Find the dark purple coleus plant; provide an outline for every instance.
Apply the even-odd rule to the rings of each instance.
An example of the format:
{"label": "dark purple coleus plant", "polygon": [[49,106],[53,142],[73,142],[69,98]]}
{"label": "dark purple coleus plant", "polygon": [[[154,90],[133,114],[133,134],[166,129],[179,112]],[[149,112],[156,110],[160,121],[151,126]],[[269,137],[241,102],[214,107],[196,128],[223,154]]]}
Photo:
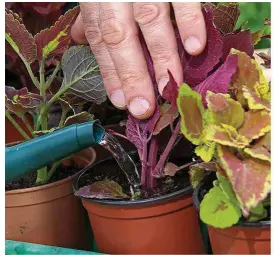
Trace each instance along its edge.
{"label": "dark purple coleus plant", "polygon": [[[207,43],[203,52],[197,56],[192,56],[188,54],[184,48],[177,28],[174,21],[174,29],[177,41],[178,51],[181,61],[183,69],[184,82],[190,87],[201,94],[204,106],[207,107],[205,98],[207,91],[211,91],[215,93],[227,93],[230,84],[237,70],[238,58],[237,54],[230,54],[231,49],[237,49],[253,58],[254,46],[259,40],[254,43],[250,30],[235,29],[235,25],[240,14],[238,3],[230,3],[226,5],[215,5],[206,3],[203,7],[203,13],[206,25],[207,35]],[[151,189],[155,188],[156,182],[156,178],[160,178],[171,172],[173,176],[177,169],[182,169],[182,167],[177,167],[167,162],[171,151],[174,147],[179,136],[180,130],[180,120],[178,117],[177,101],[179,84],[168,69],[169,81],[163,91],[162,96],[159,95],[152,60],[144,40],[142,33],[140,31],[140,40],[146,60],[151,79],[155,88],[155,98],[157,98],[156,106],[154,114],[148,120],[138,120],[128,112],[128,119],[126,125],[126,137],[136,146],[140,159],[142,168],[141,173],[141,183],[143,188],[147,189]],[[162,130],[170,125],[172,134],[167,143],[163,152],[159,155],[159,135]],[[182,103],[188,104],[188,101]],[[81,195],[79,191],[78,195]]]}

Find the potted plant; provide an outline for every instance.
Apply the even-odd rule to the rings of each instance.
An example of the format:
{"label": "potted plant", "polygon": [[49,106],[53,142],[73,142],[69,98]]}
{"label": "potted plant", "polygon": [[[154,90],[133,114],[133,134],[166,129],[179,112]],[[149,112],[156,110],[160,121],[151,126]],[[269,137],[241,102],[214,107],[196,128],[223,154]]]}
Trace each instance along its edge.
{"label": "potted plant", "polygon": [[[209,90],[202,96],[185,84],[180,87],[177,103],[181,117],[181,131],[187,139],[197,146],[194,152],[202,158],[203,163],[191,166],[191,179],[195,188],[194,200],[200,212],[200,219],[208,225],[210,240],[214,254],[270,254],[270,192],[271,188],[270,181],[271,171],[270,164],[271,160],[270,135],[271,130],[270,103],[270,84],[265,78],[259,64],[245,53],[232,49],[230,56],[236,56],[238,60],[237,71],[234,75],[227,94],[214,93]],[[216,173],[208,176],[197,186],[206,174],[208,170]],[[188,106],[182,106],[187,100]]]}
{"label": "potted plant", "polygon": [[[192,97],[181,100],[178,94],[178,85],[169,71],[169,81],[161,96],[156,93],[157,102],[156,109],[152,117],[147,120],[138,120],[129,114],[126,126],[126,138],[136,146],[137,153],[131,155],[137,166],[137,174],[129,160],[124,161],[127,156],[121,152],[121,148],[114,139],[106,135],[106,141],[101,142],[105,147],[112,151],[119,165],[122,165],[124,174],[120,169],[113,158],[100,162],[83,172],[76,178],[74,183],[75,195],[81,198],[84,206],[88,212],[99,252],[110,253],[165,253],[196,254],[205,252],[200,232],[198,219],[191,201],[192,191],[186,169],[200,159],[193,160],[194,156],[193,152],[187,159],[184,165],[178,166],[169,160],[170,153],[182,137],[180,133],[182,122],[177,111],[182,111],[182,107],[188,109]],[[207,29],[207,45],[203,53],[194,57],[189,55],[184,49],[176,25],[175,30],[177,39],[178,49],[184,69],[184,80],[201,95],[205,95],[207,90],[217,93],[226,93],[233,76],[237,71],[238,59],[235,54],[229,54],[232,47],[244,52],[249,56],[253,55],[252,33],[248,30],[234,29],[239,13],[237,3],[222,6],[221,14],[225,13],[229,19],[224,23],[219,10],[210,5],[205,5],[203,11]],[[141,33],[140,39],[144,54],[147,60],[149,73],[157,91],[152,61]],[[165,147],[160,148],[160,134],[170,127],[171,134]],[[214,149],[205,145],[198,147],[195,151],[199,157]],[[193,118],[190,111],[187,116],[189,121]],[[196,122],[189,125],[198,126],[203,122]],[[112,131],[111,135],[124,136]],[[177,96],[180,100],[177,107]],[[195,107],[193,116],[197,111]]]}
{"label": "potted plant", "polygon": [[[25,66],[31,80],[39,93],[30,92],[26,87],[18,89],[6,85],[5,102],[5,115],[26,141],[38,136],[43,135],[72,124],[92,120],[94,116],[84,111],[75,103],[77,97],[86,102],[89,101],[99,104],[106,100],[106,95],[102,80],[95,60],[88,46],[75,46],[69,47],[71,39],[70,34],[70,28],[79,12],[79,5],[64,14],[53,26],[38,33],[34,37],[27,30],[18,15],[9,10],[5,10],[6,24],[6,31],[5,36],[8,49],[12,54],[17,54]],[[89,148],[61,161],[56,162],[20,179],[6,183],[6,239],[81,249],[85,247],[85,237],[84,233],[86,226],[84,211],[79,202],[73,195],[72,184],[73,177],[78,171],[94,162],[96,155],[93,149]],[[47,61],[54,61],[56,65],[55,69],[45,74],[45,66]],[[26,126],[28,133],[15,121],[13,116],[19,118]],[[38,65],[39,69],[39,77],[38,79],[32,68]]]}

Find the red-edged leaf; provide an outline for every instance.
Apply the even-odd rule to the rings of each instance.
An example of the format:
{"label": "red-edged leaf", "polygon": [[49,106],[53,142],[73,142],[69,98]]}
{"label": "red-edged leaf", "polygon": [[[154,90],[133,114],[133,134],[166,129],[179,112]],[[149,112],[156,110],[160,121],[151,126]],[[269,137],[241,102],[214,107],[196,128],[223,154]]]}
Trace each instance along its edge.
{"label": "red-edged leaf", "polygon": [[222,167],[223,167],[232,185],[234,191],[241,205],[242,211],[243,209],[244,216],[248,216],[249,210],[257,205],[261,201],[265,199],[270,191],[271,187],[270,183],[271,173],[270,164],[269,162],[251,158],[241,160],[234,154],[230,150],[223,146],[218,146],[218,157]]}
{"label": "red-edged leaf", "polygon": [[169,104],[164,104],[160,106],[161,115],[157,122],[153,132],[153,135],[157,135],[166,127],[175,120],[178,116],[178,111],[173,109],[171,105]]}
{"label": "red-edged leaf", "polygon": [[18,53],[20,53],[28,63],[32,63],[36,58],[37,52],[35,41],[33,37],[27,30],[24,24],[20,23],[21,21],[17,16],[16,14],[9,10],[5,10],[5,27],[6,39],[14,50]]}
{"label": "red-edged leaf", "polygon": [[238,130],[239,134],[245,137],[251,142],[251,141],[260,137],[264,135],[271,130],[271,117],[269,112],[264,110],[260,110],[262,111],[249,111],[245,113],[245,119],[243,124],[241,128]]}
{"label": "red-edged leaf", "polygon": [[35,35],[35,40],[37,47],[37,51],[38,59],[40,60],[51,55],[59,55],[63,53],[68,47],[70,43],[71,39],[70,31],[73,24],[80,10],[79,5],[65,13],[62,17],[61,15],[56,24],[48,29],[43,30],[39,33]]}
{"label": "red-edged leaf", "polygon": [[195,91],[199,92],[202,96],[204,105],[206,106],[206,94],[208,90],[217,93],[227,93],[232,77],[236,72],[237,68],[237,56],[235,55],[232,55],[228,56],[224,64],[222,65],[212,74],[205,80],[197,86],[195,87]]}
{"label": "red-edged leaf", "polygon": [[223,55],[221,59],[222,61],[226,61],[225,60],[229,54],[231,49],[236,49],[240,51],[245,52],[248,56],[252,57],[254,53],[254,49],[252,41],[252,38],[250,30],[245,30],[247,31],[241,31],[238,33],[233,33],[225,35],[224,36],[222,40],[223,40]]}
{"label": "red-edged leaf", "polygon": [[169,79],[169,80],[167,84],[163,90],[163,95],[162,95],[164,99],[168,100],[171,104],[174,110],[177,110],[177,106],[176,102],[178,94],[178,84],[175,80],[171,72],[168,69]]}
{"label": "red-edged leaf", "polygon": [[225,34],[233,32],[239,16],[240,14],[240,10],[239,5],[238,3],[218,4],[217,6],[212,3],[207,3],[203,6],[207,6],[213,10],[214,23],[219,30],[222,34]]}
{"label": "red-edged leaf", "polygon": [[104,181],[99,181],[94,183],[90,185],[85,186],[81,188],[77,191],[76,190],[75,195],[84,198],[107,199],[116,199],[114,200],[121,199],[125,199],[130,198],[124,193],[123,192],[122,187],[117,183],[113,181],[110,181],[106,180]]}
{"label": "red-edged leaf", "polygon": [[187,53],[183,48],[181,39],[177,28],[175,32],[177,40],[178,49],[181,60],[183,67],[184,76],[184,80],[190,87],[194,87],[203,81],[217,64],[219,63],[219,59],[221,58],[223,45],[220,32],[218,30],[215,26],[213,22],[213,15],[212,11],[208,8],[204,8],[203,12],[206,25],[207,37],[207,43],[205,48],[203,52],[197,56],[192,56]]}

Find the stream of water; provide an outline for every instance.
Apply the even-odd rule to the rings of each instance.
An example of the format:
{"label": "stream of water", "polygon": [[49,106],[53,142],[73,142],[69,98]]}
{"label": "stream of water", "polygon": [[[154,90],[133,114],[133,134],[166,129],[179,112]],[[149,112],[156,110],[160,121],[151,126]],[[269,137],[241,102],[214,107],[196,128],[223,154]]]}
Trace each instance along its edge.
{"label": "stream of water", "polygon": [[134,191],[138,190],[140,185],[140,177],[135,164],[131,157],[130,157],[122,147],[117,139],[112,135],[106,132],[103,138],[100,143],[100,145],[104,147],[106,149],[111,153],[126,176],[130,184]]}

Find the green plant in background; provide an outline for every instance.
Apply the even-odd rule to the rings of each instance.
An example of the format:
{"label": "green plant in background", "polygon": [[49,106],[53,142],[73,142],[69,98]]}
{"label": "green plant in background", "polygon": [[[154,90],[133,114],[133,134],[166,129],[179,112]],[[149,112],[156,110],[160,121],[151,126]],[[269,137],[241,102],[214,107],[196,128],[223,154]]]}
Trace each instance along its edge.
{"label": "green plant in background", "polygon": [[[17,90],[13,87],[6,86],[5,101],[5,115],[27,141],[41,135],[53,132],[55,130],[76,123],[85,122],[93,120],[93,115],[87,112],[79,110],[77,99],[82,102],[91,102],[96,104],[100,104],[106,100],[106,94],[101,76],[94,56],[91,52],[88,46],[73,46],[69,48],[71,40],[70,31],[71,27],[80,11],[79,5],[62,15],[53,26],[38,33],[34,36],[27,30],[19,16],[11,11],[6,9],[5,13],[6,23],[6,29],[5,33],[6,43],[6,49],[13,54],[17,54],[24,64],[31,79],[39,94],[31,92],[25,87],[21,89]],[[36,184],[44,184],[48,182],[61,162],[62,161],[54,162],[50,167],[45,167],[37,171]],[[57,105],[61,108],[61,117],[54,127],[50,127],[49,123],[50,117],[50,109]],[[22,119],[32,136],[28,136],[12,117],[15,115]],[[48,61],[56,61],[55,69],[49,73],[45,74],[45,66]],[[59,87],[55,88],[56,92],[52,91],[55,79],[61,80]],[[33,65],[38,65],[39,69],[39,79],[33,70]],[[31,116],[33,121],[30,122],[28,116]]]}
{"label": "green plant in background", "polygon": [[[239,2],[240,11],[241,13],[237,22],[236,27],[238,27],[245,22],[247,22],[244,28],[250,28],[251,32],[255,32],[263,28],[265,19],[270,19],[271,13],[271,3],[269,2]],[[269,48],[270,48],[270,40],[268,39],[262,39],[255,47],[256,49]],[[264,31],[267,33],[270,33],[270,28],[269,26],[268,31]]]}

